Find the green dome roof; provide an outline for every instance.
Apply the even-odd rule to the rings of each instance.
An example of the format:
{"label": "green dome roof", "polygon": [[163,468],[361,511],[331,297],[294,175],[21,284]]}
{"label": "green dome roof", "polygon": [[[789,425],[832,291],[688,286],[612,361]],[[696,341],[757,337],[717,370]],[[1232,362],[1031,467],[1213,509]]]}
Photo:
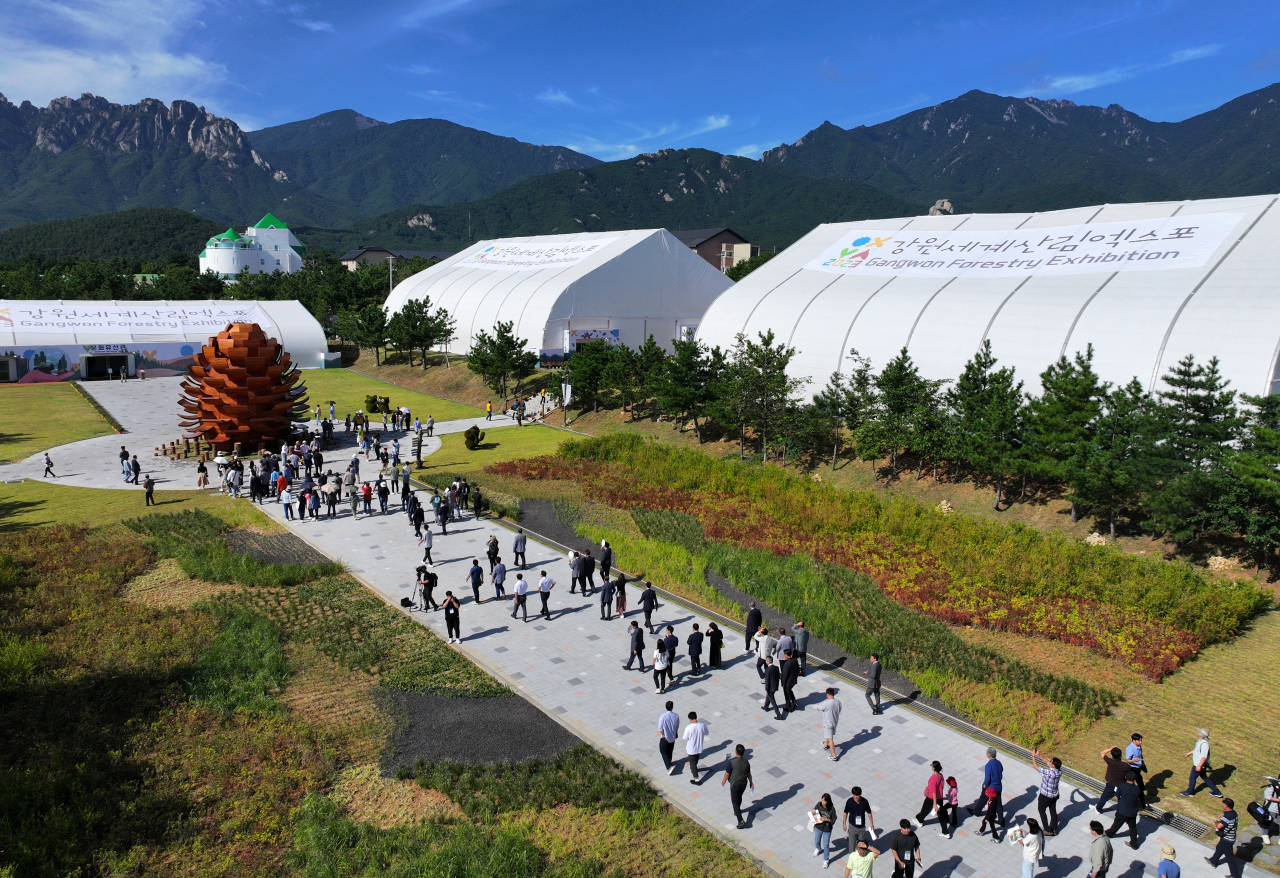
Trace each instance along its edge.
{"label": "green dome roof", "polygon": [[207,244],[212,245],[219,241],[240,242],[244,240],[239,234],[235,232],[233,228],[228,228],[225,232],[208,240]]}
{"label": "green dome roof", "polygon": [[266,229],[272,228],[275,229],[288,229],[287,225],[270,213],[267,213],[253,228]]}

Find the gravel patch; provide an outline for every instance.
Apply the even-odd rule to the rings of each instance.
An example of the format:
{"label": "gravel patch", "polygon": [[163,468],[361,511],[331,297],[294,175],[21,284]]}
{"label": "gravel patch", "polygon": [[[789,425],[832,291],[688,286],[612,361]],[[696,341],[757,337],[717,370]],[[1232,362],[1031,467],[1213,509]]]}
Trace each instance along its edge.
{"label": "gravel patch", "polygon": [[397,719],[397,726],[380,761],[383,776],[391,777],[400,766],[412,767],[418,759],[475,764],[487,764],[505,761],[522,762],[535,757],[548,758],[568,750],[580,743],[580,739],[520,696],[485,698],[466,698],[392,691],[379,696],[386,701],[381,705]]}
{"label": "gravel patch", "polygon": [[232,530],[224,535],[225,542],[231,550],[241,554],[249,554],[264,562],[269,563],[312,565],[326,562],[330,560],[299,537],[291,533],[273,534],[263,534],[248,530]]}

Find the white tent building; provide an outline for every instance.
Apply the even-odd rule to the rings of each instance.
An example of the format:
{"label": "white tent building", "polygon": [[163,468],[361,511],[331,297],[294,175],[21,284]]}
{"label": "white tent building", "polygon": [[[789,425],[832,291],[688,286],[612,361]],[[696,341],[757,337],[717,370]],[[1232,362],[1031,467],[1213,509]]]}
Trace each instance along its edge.
{"label": "white tent building", "polygon": [[737,334],[773,331],[777,340],[795,347],[792,375],[811,378],[810,391],[820,390],[835,370],[848,374],[850,348],[869,358],[877,371],[905,346],[926,379],[954,379],[985,339],[1001,365],[1013,365],[1029,392],[1039,393],[1038,376],[1050,363],[1094,345],[1094,366],[1102,379],[1120,385],[1136,377],[1152,391],[1168,368],[1189,353],[1202,362],[1216,356],[1233,389],[1255,395],[1280,390],[1280,278],[1275,265],[1280,249],[1280,212],[1275,195],[1210,200],[1106,205],[1042,213],[927,216],[821,225],[718,298],[704,317],[697,336],[707,344],[730,348]]}
{"label": "white tent building", "polygon": [[258,323],[268,336],[279,339],[300,369],[339,365],[340,354],[329,354],[327,339],[319,322],[297,301],[132,301],[0,300],[0,358],[10,358],[2,380],[32,383],[78,378],[89,379],[118,376],[122,369],[135,376],[140,368],[150,377],[183,374],[197,351],[230,322]]}
{"label": "white tent building", "polygon": [[558,362],[584,342],[599,338],[637,348],[651,333],[665,348],[676,337],[691,337],[709,304],[733,283],[664,229],[652,229],[500,239],[480,242],[397,284],[385,303],[389,314],[397,313],[408,300],[429,298],[433,308],[444,307],[457,320],[457,335],[449,349],[467,353],[478,331],[491,332],[498,322],[513,322],[515,334],[540,352],[544,364]]}

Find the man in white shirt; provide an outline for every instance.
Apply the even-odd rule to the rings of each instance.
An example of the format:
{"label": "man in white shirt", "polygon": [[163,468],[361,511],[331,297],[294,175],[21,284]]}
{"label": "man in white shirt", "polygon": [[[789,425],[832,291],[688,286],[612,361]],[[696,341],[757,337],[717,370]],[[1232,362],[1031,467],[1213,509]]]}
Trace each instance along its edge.
{"label": "man in white shirt", "polygon": [[551,591],[556,584],[555,580],[549,577],[546,571],[544,570],[540,572],[541,578],[538,586],[541,603],[541,614],[548,620],[552,619],[548,603]]}
{"label": "man in white shirt", "polygon": [[1198,778],[1203,780],[1211,796],[1222,799],[1222,794],[1210,778],[1208,772],[1208,762],[1210,754],[1209,731],[1205,729],[1197,729],[1197,741],[1192,751],[1184,755],[1190,757],[1192,765],[1187,790],[1179,792],[1181,796],[1186,797],[1194,795]]}
{"label": "man in white shirt", "polygon": [[689,722],[684,732],[683,737],[686,743],[686,751],[691,771],[690,784],[698,785],[699,780],[698,764],[704,745],[704,740],[708,730],[706,724],[698,720],[697,712],[690,712],[688,716]]}
{"label": "man in white shirt", "polygon": [[527,603],[528,583],[523,578],[522,574],[517,574],[514,589],[514,604],[511,618],[515,619],[517,612],[523,612],[523,621],[527,623]]}

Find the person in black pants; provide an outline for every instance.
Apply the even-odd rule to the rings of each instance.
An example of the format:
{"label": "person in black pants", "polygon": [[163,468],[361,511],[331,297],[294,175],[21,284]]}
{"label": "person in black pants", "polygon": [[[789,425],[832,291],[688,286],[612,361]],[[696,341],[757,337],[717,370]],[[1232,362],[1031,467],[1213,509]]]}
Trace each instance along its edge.
{"label": "person in black pants", "polygon": [[521,570],[526,569],[526,552],[527,538],[522,529],[518,528],[513,544],[513,564],[518,564]]}
{"label": "person in black pants", "polygon": [[699,629],[699,624],[694,623],[692,633],[687,637],[686,641],[691,667],[691,673],[701,676],[702,670],[701,656],[703,643],[705,636]]}
{"label": "person in black pants", "polygon": [[1227,863],[1229,874],[1234,878],[1240,878],[1244,866],[1235,853],[1235,845],[1238,829],[1238,816],[1234,810],[1234,801],[1230,798],[1222,798],[1223,813],[1215,823],[1215,830],[1219,837],[1211,857],[1204,858],[1214,868],[1222,862]]}
{"label": "person in black pants", "polygon": [[747,826],[742,813],[742,802],[743,796],[748,786],[754,792],[754,784],[751,773],[749,761],[745,757],[745,746],[738,743],[735,747],[735,756],[729,760],[725,773],[722,779],[722,785],[729,784],[732,805],[738,829],[743,829]]}
{"label": "person in black pants", "polygon": [[415,532],[415,536],[421,538],[425,515],[421,504],[415,504],[413,511],[411,513],[411,519]]}
{"label": "person in black pants", "polygon": [[473,592],[473,599],[476,604],[483,602],[480,596],[480,589],[483,583],[484,573],[477,559],[472,559],[472,566],[469,570],[465,581],[469,582]]}
{"label": "person in black pants", "polygon": [[595,591],[594,575],[596,562],[589,548],[582,560],[582,583],[585,594],[591,594]]}
{"label": "person in black pants", "polygon": [[451,590],[446,592],[446,597],[443,604],[449,643],[460,643],[460,603]]}
{"label": "person in black pants", "polygon": [[599,564],[600,569],[603,580],[608,580],[612,564],[612,550],[609,546],[608,542],[602,542]]}
{"label": "person in black pants", "polygon": [[623,667],[627,670],[631,670],[631,665],[634,660],[638,659],[640,664],[639,671],[643,673],[645,670],[643,652],[645,645],[642,632],[639,627],[637,622],[633,621],[629,629],[630,639],[630,649],[628,661]]}
{"label": "person in black pants", "polygon": [[612,617],[614,596],[614,584],[606,579],[603,583],[601,592],[600,603],[601,620],[609,621]]}
{"label": "person in black pants", "polygon": [[794,711],[798,709],[798,704],[795,697],[794,688],[798,681],[799,675],[799,662],[791,652],[786,652],[779,668],[781,685],[784,696],[784,711]]}
{"label": "person in black pants", "polygon": [[878,715],[880,710],[881,667],[877,653],[871,653],[870,658],[871,662],[868,669],[864,674],[867,678],[867,686],[865,696],[868,703],[871,707],[873,716]]}
{"label": "person in black pants", "polygon": [[755,634],[759,631],[763,619],[761,611],[757,608],[755,602],[750,602],[745,624],[745,645],[744,650],[749,653],[753,651],[754,646],[753,641]]}
{"label": "person in black pants", "polygon": [[429,609],[440,610],[439,604],[434,601],[433,591],[439,581],[437,575],[429,570],[425,564],[417,568],[418,576],[418,583],[420,587],[422,598],[422,608],[424,612]]}
{"label": "person in black pants", "polygon": [[1126,773],[1125,782],[1121,784],[1117,791],[1118,802],[1112,826],[1105,832],[1108,837],[1113,838],[1120,832],[1123,825],[1127,824],[1129,829],[1129,848],[1138,850],[1137,829],[1137,820],[1140,807],[1141,793],[1137,785],[1137,773],[1131,770]]}
{"label": "person in black pants", "polygon": [[640,594],[639,599],[639,603],[644,615],[644,624],[647,631],[651,634],[653,633],[653,627],[651,619],[652,614],[658,606],[657,594],[653,587],[651,582],[646,581],[644,590]]}
{"label": "person in black pants", "polygon": [[1059,820],[1057,810],[1061,772],[1061,760],[1056,757],[1046,761],[1037,749],[1032,749],[1032,765],[1041,775],[1038,797],[1038,811],[1045,835],[1056,836],[1059,828]]}
{"label": "person in black pants", "polygon": [[775,713],[775,718],[780,720],[784,717],[776,701],[777,692],[780,687],[780,671],[774,663],[772,655],[766,659],[766,663],[764,685],[766,694],[763,709],[768,710],[772,708]]}

